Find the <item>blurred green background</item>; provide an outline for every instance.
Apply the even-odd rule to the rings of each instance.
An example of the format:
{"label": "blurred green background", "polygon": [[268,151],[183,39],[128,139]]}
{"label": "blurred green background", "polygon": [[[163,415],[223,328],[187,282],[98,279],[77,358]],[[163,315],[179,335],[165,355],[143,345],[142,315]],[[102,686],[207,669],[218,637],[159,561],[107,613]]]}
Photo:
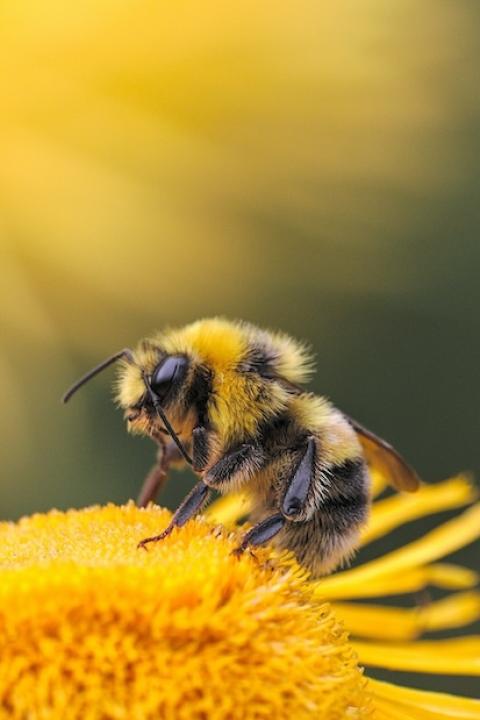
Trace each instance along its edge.
{"label": "blurred green background", "polygon": [[[151,443],[126,435],[121,416],[111,404],[111,373],[99,377],[66,408],[58,402],[63,390],[80,374],[107,355],[166,324],[184,323],[205,315],[222,314],[285,330],[312,343],[319,368],[312,387],[399,447],[427,481],[440,480],[462,469],[478,469],[480,205],[480,96],[478,78],[480,55],[480,4],[474,0],[409,2],[392,0],[334,3],[298,1],[230,4],[206,0],[202,3],[99,0],[74,4],[17,0],[0,5],[0,156],[1,320],[0,383],[2,418],[0,513],[5,520],[36,511],[134,498],[154,456]],[[161,500],[172,506],[189,486],[192,478],[177,475]],[[442,681],[443,688],[469,692],[468,680]],[[458,556],[473,566],[477,556],[471,547]]]}

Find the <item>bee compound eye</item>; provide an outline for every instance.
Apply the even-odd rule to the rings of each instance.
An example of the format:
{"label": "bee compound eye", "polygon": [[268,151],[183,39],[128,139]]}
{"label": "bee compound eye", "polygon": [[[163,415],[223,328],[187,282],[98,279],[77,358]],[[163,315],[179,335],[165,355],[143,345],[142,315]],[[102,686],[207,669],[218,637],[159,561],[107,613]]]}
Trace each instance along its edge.
{"label": "bee compound eye", "polygon": [[186,371],[187,361],[185,357],[181,356],[169,356],[156,367],[151,377],[150,384],[152,390],[158,398],[162,401],[167,395],[174,383],[182,378]]}

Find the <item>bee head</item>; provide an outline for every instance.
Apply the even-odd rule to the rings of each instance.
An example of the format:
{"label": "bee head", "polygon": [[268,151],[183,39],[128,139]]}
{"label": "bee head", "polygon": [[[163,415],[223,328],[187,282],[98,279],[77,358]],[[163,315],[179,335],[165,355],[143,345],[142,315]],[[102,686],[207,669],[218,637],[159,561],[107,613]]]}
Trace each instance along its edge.
{"label": "bee head", "polygon": [[284,335],[261,330],[246,323],[211,318],[197,321],[183,327],[166,329],[152,338],[141,341],[134,350],[126,349],[110,357],[79,380],[64,396],[65,402],[86,382],[114,362],[119,361],[120,369],[117,381],[117,402],[124,411],[129,431],[147,435],[159,441],[165,433],[170,435],[185,458],[191,462],[184,446],[191,442],[193,429],[197,425],[214,429],[222,442],[238,441],[253,436],[262,422],[285,409],[301,383],[305,382],[311,370],[309,354],[303,346]]}
{"label": "bee head", "polygon": [[189,436],[195,424],[195,419],[190,400],[190,390],[195,369],[191,359],[186,353],[169,353],[159,345],[145,340],[133,353],[134,364],[124,360],[121,364],[117,382],[117,402],[124,411],[130,432],[155,436],[158,432],[171,434],[164,417],[168,416],[169,424],[174,427],[177,435]]}
{"label": "bee head", "polygon": [[140,434],[146,434],[158,440],[160,434],[170,435],[187,461],[191,464],[191,460],[179,436],[193,429],[194,419],[186,401],[190,364],[186,355],[165,353],[160,348],[143,342],[137,350],[124,349],[108,358],[77,381],[63,396],[63,402],[67,402],[78,389],[104,369],[115,362],[120,361],[120,371],[117,383],[117,400],[124,413],[130,431]]}

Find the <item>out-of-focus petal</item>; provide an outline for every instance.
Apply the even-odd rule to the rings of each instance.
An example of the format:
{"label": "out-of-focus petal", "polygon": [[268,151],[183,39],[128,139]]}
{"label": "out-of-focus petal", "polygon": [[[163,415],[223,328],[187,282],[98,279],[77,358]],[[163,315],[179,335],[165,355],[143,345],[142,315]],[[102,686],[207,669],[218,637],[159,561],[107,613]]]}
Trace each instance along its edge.
{"label": "out-of-focus petal", "polygon": [[445,510],[455,508],[473,501],[477,494],[467,476],[460,475],[441,483],[429,486],[424,485],[415,493],[409,493],[397,494],[374,503],[369,521],[362,534],[362,544],[366,544],[386,534],[398,526],[421,517]]}
{"label": "out-of-focus petal", "polygon": [[380,667],[395,670],[456,675],[480,675],[480,636],[470,636],[465,638],[431,641],[417,641],[409,643],[381,643],[357,641],[351,641],[362,663],[368,666]]}
{"label": "out-of-focus petal", "polygon": [[334,592],[342,592],[342,586],[349,585],[357,588],[363,585],[367,585],[380,578],[408,572],[414,569],[444,556],[472,542],[480,536],[480,503],[470,508],[462,514],[434,529],[421,538],[379,558],[353,569],[338,573],[333,577],[321,580],[316,583],[318,589],[323,595],[325,591],[331,597],[341,597]]}
{"label": "out-of-focus petal", "polygon": [[249,513],[251,506],[250,497],[244,493],[236,493],[234,494],[226,495],[219,498],[206,509],[205,514],[210,521],[221,523],[225,525],[234,525],[240,518]]}
{"label": "out-of-focus petal", "polygon": [[465,589],[473,587],[479,583],[479,578],[478,573],[468,568],[453,564],[445,563],[435,563],[424,569],[427,576],[429,584],[446,589],[454,590],[457,589]]}
{"label": "out-of-focus petal", "polygon": [[374,695],[377,720],[392,720],[398,718],[402,720],[412,719],[425,720],[477,720],[480,716],[480,700],[441,693],[431,692],[400,686],[371,679],[368,684]]}
{"label": "out-of-focus petal", "polygon": [[382,494],[388,484],[387,478],[377,470],[372,468],[370,471],[371,481],[371,486],[370,490],[372,498],[375,498]]}
{"label": "out-of-focus petal", "polygon": [[333,603],[336,614],[343,619],[350,632],[358,637],[375,639],[404,640],[412,639],[427,631],[439,630],[460,627],[475,621],[480,616],[480,592],[468,592],[449,596],[421,607],[411,608],[389,607],[378,605],[371,605],[348,603]]}
{"label": "out-of-focus petal", "polygon": [[468,568],[452,564],[438,563],[397,573],[386,574],[373,579],[367,583],[361,584],[357,583],[355,575],[352,579],[348,573],[339,573],[316,582],[315,590],[320,596],[331,599],[340,599],[345,598],[352,599],[387,596],[415,592],[423,589],[428,585],[451,590],[458,590],[471,588],[478,584],[479,578],[477,573]]}

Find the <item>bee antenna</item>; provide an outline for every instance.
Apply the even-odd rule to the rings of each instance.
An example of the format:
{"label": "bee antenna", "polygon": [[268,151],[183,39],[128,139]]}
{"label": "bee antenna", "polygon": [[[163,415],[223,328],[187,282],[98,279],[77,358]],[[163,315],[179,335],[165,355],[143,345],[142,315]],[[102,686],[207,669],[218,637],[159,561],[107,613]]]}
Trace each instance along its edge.
{"label": "bee antenna", "polygon": [[92,369],[73,384],[65,393],[62,398],[62,403],[67,403],[70,399],[84,384],[108,367],[120,359],[125,358],[129,363],[134,364],[133,352],[129,348],[125,348],[109,357]]}
{"label": "bee antenna", "polygon": [[193,461],[168,420],[159,402],[157,397],[152,389],[147,377],[145,373],[143,373],[143,378],[147,389],[153,404],[158,415],[164,424],[166,429],[182,455],[188,464],[192,467]]}

